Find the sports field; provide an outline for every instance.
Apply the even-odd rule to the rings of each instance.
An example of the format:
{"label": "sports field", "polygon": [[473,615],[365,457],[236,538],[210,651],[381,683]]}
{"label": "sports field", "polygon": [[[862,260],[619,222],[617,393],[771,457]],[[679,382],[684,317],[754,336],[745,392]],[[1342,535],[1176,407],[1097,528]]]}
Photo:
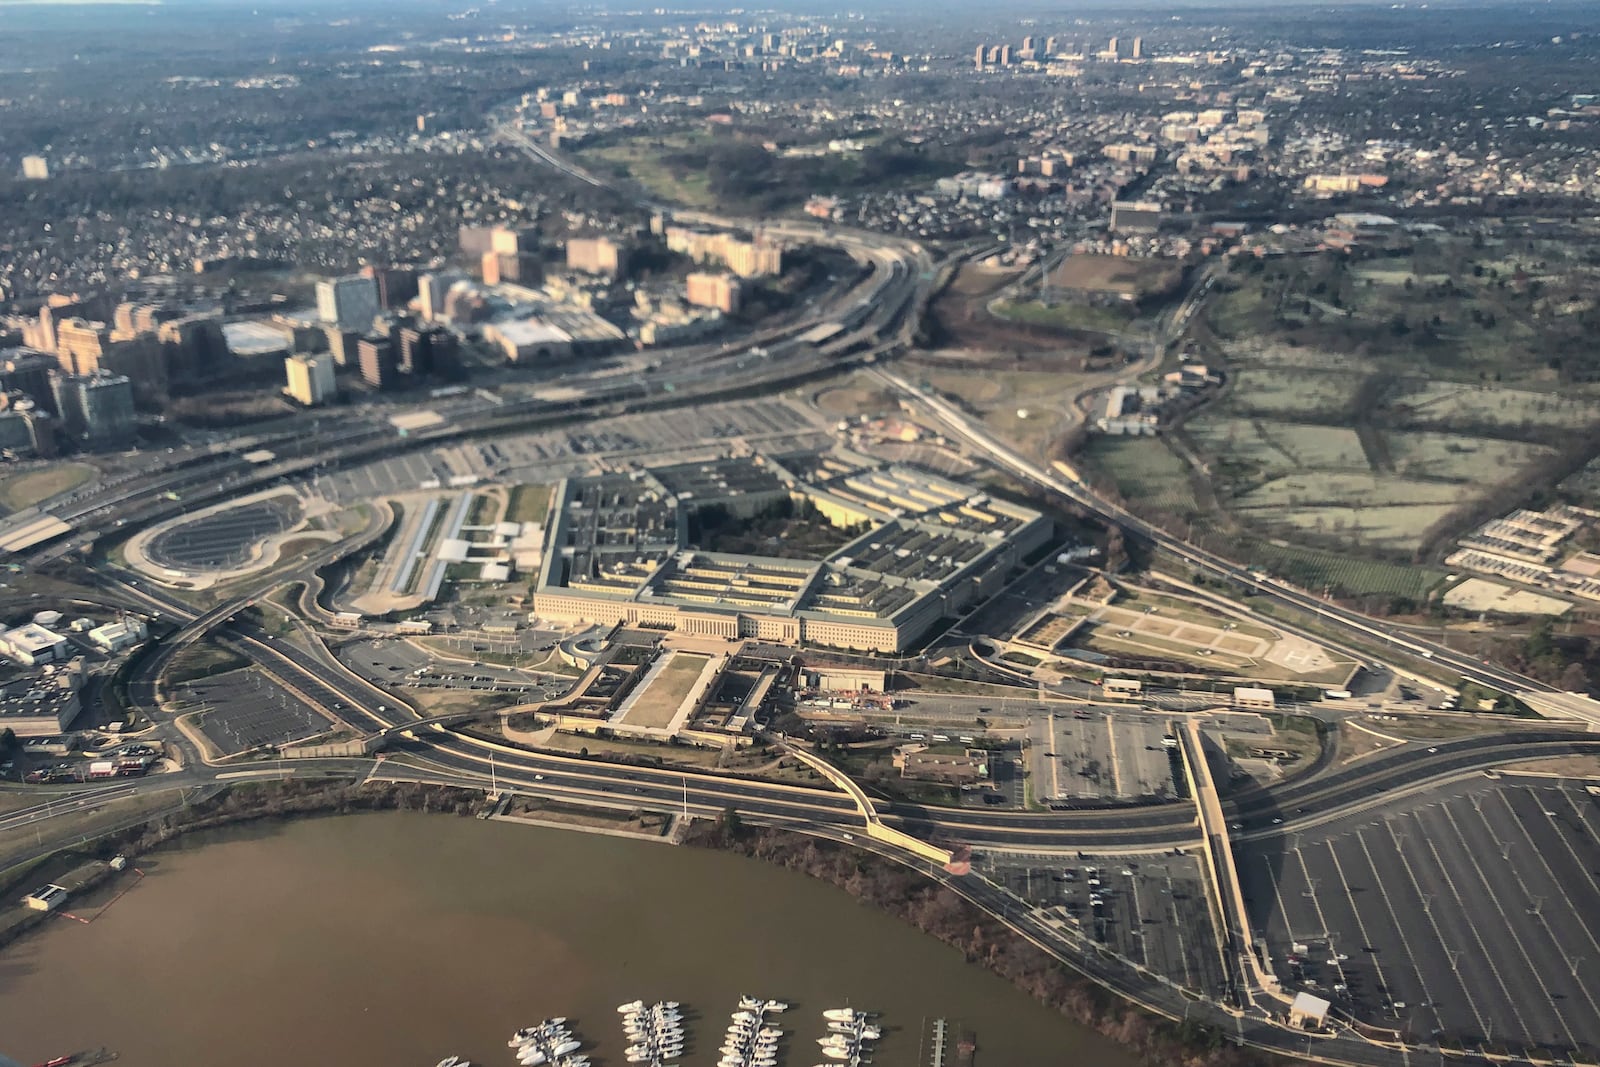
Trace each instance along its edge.
{"label": "sports field", "polygon": [[7,512],[21,510],[82,486],[96,476],[95,468],[83,463],[62,462],[40,469],[17,474],[0,480],[0,508]]}

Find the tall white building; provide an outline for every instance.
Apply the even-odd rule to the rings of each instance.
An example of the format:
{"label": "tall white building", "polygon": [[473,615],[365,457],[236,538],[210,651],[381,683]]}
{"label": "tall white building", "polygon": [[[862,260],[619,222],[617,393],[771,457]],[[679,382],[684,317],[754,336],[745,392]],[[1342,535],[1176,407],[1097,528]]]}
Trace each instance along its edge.
{"label": "tall white building", "polygon": [[329,402],[336,394],[334,359],[330,353],[306,353],[290,356],[284,361],[287,384],[284,391],[297,402],[307,407],[318,406]]}
{"label": "tall white building", "polygon": [[358,274],[318,282],[316,287],[318,314],[322,321],[365,332],[372,328],[373,321],[381,309],[378,290],[375,279]]}
{"label": "tall white building", "polygon": [[23,177],[28,180],[47,180],[49,176],[49,163],[45,156],[29,155],[22,158],[22,169]]}
{"label": "tall white building", "polygon": [[445,279],[436,274],[425,274],[418,279],[420,310],[423,320],[431,322],[436,321],[443,313],[448,284]]}

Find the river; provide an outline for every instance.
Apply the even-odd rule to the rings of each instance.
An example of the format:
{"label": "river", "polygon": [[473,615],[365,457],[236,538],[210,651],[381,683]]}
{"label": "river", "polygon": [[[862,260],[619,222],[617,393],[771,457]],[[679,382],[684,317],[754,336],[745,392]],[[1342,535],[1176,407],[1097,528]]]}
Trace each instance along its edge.
{"label": "river", "polygon": [[1131,1067],[1130,1053],[1055,1014],[925,935],[806,876],[729,854],[447,816],[391,813],[302,820],[269,829],[239,828],[191,836],[140,861],[146,877],[88,926],[63,918],[0,953],[0,1051],[27,1063],[101,1044],[121,1052],[119,1067],[280,1067],[287,1064],[429,1066],[451,1052],[492,1067],[515,1064],[504,1042],[513,1029],[556,1014],[571,1017],[598,1067],[625,1067],[616,1004],[637,998],[678,1000],[691,1011],[685,1067],[710,1067],[740,992],[785,999],[783,1067],[817,1064],[822,1008],[846,1005],[882,1012],[885,1034],[873,1058],[876,1067],[915,1067],[928,1061],[920,1046],[924,1020],[943,1015],[978,1035],[977,1067],[1089,1062],[1099,1067]]}

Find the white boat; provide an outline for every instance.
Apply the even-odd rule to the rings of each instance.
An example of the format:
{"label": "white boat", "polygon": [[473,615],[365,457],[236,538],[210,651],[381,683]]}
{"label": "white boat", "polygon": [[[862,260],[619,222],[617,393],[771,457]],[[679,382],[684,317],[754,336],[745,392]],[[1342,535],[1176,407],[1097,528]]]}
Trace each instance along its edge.
{"label": "white boat", "polygon": [[619,1006],[616,1010],[620,1013],[625,1014],[632,1012],[637,1012],[643,1010],[644,1006],[643,1001],[636,1000]]}
{"label": "white boat", "polygon": [[848,1008],[830,1009],[823,1011],[823,1017],[829,1021],[852,1022],[859,1018],[868,1018],[868,1013],[858,1011],[847,1007]]}
{"label": "white boat", "polygon": [[544,1052],[532,1047],[527,1047],[518,1052],[517,1061],[525,1067],[538,1067],[546,1062],[547,1058]]}
{"label": "white boat", "polygon": [[852,1050],[847,1048],[835,1047],[831,1046],[823,1049],[823,1053],[827,1058],[837,1060],[846,1060],[852,1058],[856,1053]]}
{"label": "white boat", "polygon": [[563,1056],[575,1051],[581,1046],[581,1041],[568,1039],[561,1042],[554,1047],[552,1051],[552,1056]]}
{"label": "white boat", "polygon": [[770,1000],[765,1002],[764,1007],[764,1011],[780,1013],[788,1009],[788,1005],[783,1002]]}
{"label": "white boat", "polygon": [[878,1040],[881,1036],[881,1030],[877,1027],[868,1025],[861,1028],[858,1035],[862,1040]]}
{"label": "white boat", "polygon": [[470,1062],[462,1057],[455,1055],[451,1055],[440,1061],[436,1067],[471,1067]]}
{"label": "white boat", "polygon": [[631,1063],[641,1063],[650,1061],[655,1058],[652,1052],[642,1052],[630,1051],[625,1054],[626,1060]]}

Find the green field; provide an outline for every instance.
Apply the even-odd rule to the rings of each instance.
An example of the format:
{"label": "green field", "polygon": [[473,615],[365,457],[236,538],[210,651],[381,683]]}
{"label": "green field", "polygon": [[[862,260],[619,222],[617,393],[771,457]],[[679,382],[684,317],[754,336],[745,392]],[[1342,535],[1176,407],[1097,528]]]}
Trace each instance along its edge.
{"label": "green field", "polygon": [[678,652],[647,685],[626,715],[625,720],[628,725],[649,728],[663,728],[669,725],[680,706],[690,693],[709,659],[707,655]]}
{"label": "green field", "polygon": [[1515,432],[1527,433],[1537,428],[1550,426],[1576,428],[1600,421],[1600,401],[1580,395],[1574,396],[1487,384],[1461,384],[1433,382],[1409,383],[1395,403],[1404,405],[1410,418],[1418,422],[1445,427],[1456,425],[1497,426]]}
{"label": "green field", "polygon": [[1056,329],[1071,329],[1113,333],[1126,329],[1135,316],[1131,308],[1067,302],[1047,305],[1036,301],[999,301],[993,305],[993,313],[1000,318],[1024,324]]}
{"label": "green field", "polygon": [[512,488],[504,521],[521,523],[525,522],[544,523],[548,512],[552,491],[552,486],[522,484]]}
{"label": "green field", "polygon": [[709,208],[718,206],[717,198],[710,192],[708,176],[703,172],[687,170],[677,171],[664,164],[661,157],[671,151],[680,151],[691,146],[698,138],[675,136],[658,145],[635,141],[582,150],[583,163],[602,172],[608,165],[614,172],[627,176],[653,194],[693,207]]}
{"label": "green field", "polygon": [[1238,556],[1272,575],[1309,590],[1352,594],[1386,594],[1418,599],[1446,577],[1443,570],[1424,566],[1355,559],[1334,553],[1282,544],[1253,541],[1240,547]]}
{"label": "green field", "polygon": [[1200,510],[1194,496],[1187,465],[1173,453],[1160,439],[1100,436],[1093,438],[1083,456],[1115,480],[1124,498],[1155,510],[1182,517],[1197,515]]}
{"label": "green field", "polygon": [[35,505],[58,495],[69,492],[89,482],[98,473],[94,467],[84,463],[60,462],[44,468],[13,475],[0,480],[0,507],[7,512],[17,511]]}

